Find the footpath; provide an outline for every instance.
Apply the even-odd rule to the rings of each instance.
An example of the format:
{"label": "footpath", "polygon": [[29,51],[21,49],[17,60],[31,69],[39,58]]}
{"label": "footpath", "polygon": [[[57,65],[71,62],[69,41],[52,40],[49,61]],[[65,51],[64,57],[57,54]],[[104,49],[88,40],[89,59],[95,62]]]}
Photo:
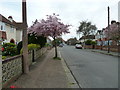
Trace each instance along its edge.
{"label": "footpath", "polygon": [[108,55],[113,56],[120,57],[120,52],[114,52],[110,51],[108,54],[108,51],[95,49],[90,50],[93,52],[98,52],[99,53]]}
{"label": "footpath", "polygon": [[[44,55],[37,60],[36,61],[33,65],[30,66],[30,72],[28,74],[24,74],[21,76],[14,82],[10,85],[7,87],[14,86],[21,88],[79,88],[72,75],[66,65],[63,59],[61,60],[55,60],[53,59],[54,55],[54,49],[49,50],[45,55]],[[60,53],[58,53],[59,55],[60,57]]]}

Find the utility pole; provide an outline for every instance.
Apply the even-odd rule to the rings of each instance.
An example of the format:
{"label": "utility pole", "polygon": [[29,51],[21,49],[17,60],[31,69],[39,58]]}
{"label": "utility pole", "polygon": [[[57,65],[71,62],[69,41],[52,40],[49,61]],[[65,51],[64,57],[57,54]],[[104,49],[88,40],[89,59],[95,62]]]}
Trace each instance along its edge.
{"label": "utility pole", "polygon": [[109,26],[110,18],[110,9],[108,5],[108,54],[110,52],[110,48],[109,41],[109,36],[110,24]]}
{"label": "utility pole", "polygon": [[29,73],[29,69],[28,60],[28,45],[27,47],[28,43],[27,28],[27,15],[26,4],[26,0],[22,0],[22,15],[23,29],[24,29],[23,32],[22,40],[23,42],[23,69],[24,73],[27,73],[25,74]]}

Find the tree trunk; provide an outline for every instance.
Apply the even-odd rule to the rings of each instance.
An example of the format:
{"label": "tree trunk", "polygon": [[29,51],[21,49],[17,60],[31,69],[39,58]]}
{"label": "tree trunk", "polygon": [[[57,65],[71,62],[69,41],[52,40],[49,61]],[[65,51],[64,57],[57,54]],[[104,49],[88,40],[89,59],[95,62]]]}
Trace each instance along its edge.
{"label": "tree trunk", "polygon": [[55,58],[57,58],[57,46],[55,37],[54,38],[55,49]]}

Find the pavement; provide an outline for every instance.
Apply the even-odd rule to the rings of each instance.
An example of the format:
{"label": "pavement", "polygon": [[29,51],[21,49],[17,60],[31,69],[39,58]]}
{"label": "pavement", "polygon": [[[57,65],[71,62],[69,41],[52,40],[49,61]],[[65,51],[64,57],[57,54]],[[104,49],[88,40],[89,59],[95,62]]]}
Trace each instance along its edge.
{"label": "pavement", "polygon": [[108,51],[96,49],[91,49],[92,52],[97,52],[103,54],[109,55],[113,56],[120,57],[120,52],[114,52],[110,51],[108,54]]}
{"label": "pavement", "polygon": [[[36,61],[36,62],[32,64],[30,68],[30,72],[28,74],[24,74],[18,78],[15,82],[11,83],[8,87],[12,86],[11,85],[21,88],[79,88],[79,85],[78,87],[77,83],[72,74],[68,68],[64,60],[63,59],[59,60],[53,60],[54,54],[54,49],[50,49],[52,50],[46,51],[48,52],[37,60]],[[60,52],[58,52],[59,57],[61,57]]]}

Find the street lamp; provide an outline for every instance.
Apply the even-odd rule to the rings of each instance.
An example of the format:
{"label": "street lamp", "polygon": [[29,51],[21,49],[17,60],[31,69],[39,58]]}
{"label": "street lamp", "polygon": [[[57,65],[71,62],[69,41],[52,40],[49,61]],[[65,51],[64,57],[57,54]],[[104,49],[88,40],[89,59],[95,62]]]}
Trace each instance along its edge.
{"label": "street lamp", "polygon": [[109,16],[110,12],[110,9],[108,5],[108,54],[110,51],[109,40],[109,36],[110,24],[109,26],[110,18],[110,14]]}

